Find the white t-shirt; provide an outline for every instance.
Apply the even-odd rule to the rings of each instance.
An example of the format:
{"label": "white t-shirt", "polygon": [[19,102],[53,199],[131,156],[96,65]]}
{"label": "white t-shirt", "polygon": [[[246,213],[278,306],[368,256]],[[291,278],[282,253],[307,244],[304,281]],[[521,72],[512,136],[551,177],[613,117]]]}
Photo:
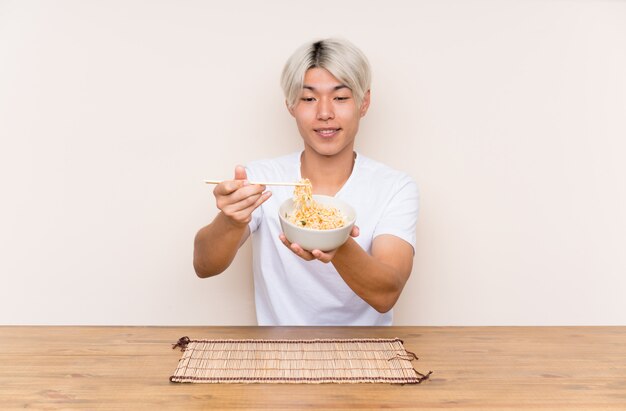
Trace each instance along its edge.
{"label": "white t-shirt", "polygon": [[[262,325],[391,325],[393,317],[392,311],[383,314],[379,313],[351,290],[331,263],[326,264],[316,260],[306,261],[293,254],[278,238],[281,231],[278,215],[278,208],[284,200],[293,196],[293,187],[269,187],[273,196],[254,211],[249,225],[253,243],[253,266],[257,322]],[[370,254],[373,237],[383,234],[391,234],[404,240],[415,248],[415,235],[418,210],[418,191],[416,183],[407,175],[361,155],[357,155],[352,174],[336,196],[347,202],[355,208],[360,235],[353,239]],[[247,176],[250,181],[300,181],[300,151],[275,159],[254,161],[247,166]]]}

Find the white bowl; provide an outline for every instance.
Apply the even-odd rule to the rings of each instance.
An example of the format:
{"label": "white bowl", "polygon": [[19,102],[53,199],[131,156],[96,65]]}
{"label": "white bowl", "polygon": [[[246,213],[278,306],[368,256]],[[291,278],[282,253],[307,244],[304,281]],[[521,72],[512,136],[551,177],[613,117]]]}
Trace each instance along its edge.
{"label": "white bowl", "polygon": [[317,202],[321,204],[339,209],[345,218],[346,223],[343,227],[327,230],[320,230],[304,228],[290,222],[286,216],[292,214],[294,209],[294,202],[292,198],[287,200],[282,203],[279,209],[279,217],[282,230],[288,240],[293,243],[296,243],[306,250],[312,250],[317,249],[323,251],[328,251],[333,250],[344,244],[347,240],[356,220],[356,212],[353,207],[341,200],[334,197],[322,195],[313,195],[313,199]]}

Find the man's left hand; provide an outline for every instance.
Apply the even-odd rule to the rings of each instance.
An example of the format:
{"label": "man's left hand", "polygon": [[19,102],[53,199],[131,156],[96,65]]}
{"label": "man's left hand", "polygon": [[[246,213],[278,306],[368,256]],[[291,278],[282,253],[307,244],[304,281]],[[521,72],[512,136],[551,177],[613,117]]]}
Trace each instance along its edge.
{"label": "man's left hand", "polygon": [[[329,251],[313,250],[309,251],[305,250],[298,244],[289,242],[282,232],[279,237],[279,238],[284,245],[288,248],[295,254],[301,258],[307,261],[318,260],[324,263],[328,263],[332,260],[336,253],[338,249],[333,250]],[[353,238],[358,236],[360,232],[358,227],[356,225],[352,227],[350,234]]]}

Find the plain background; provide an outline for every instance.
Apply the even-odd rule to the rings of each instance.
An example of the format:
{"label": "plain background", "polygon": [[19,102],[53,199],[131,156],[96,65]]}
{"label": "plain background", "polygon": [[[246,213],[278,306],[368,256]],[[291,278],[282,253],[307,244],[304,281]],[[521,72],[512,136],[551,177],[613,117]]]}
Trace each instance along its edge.
{"label": "plain background", "polygon": [[203,178],[230,178],[235,165],[295,151],[302,145],[294,122],[285,109],[278,78],[286,59],[302,42],[332,36],[348,38],[367,54],[373,67],[372,108],[362,122],[357,147],[361,153],[409,173],[419,184],[422,198],[414,271],[395,309],[396,325],[626,325],[626,142],[626,2],[612,1],[241,1],[86,1],[0,1],[0,190],[0,324],[255,325],[250,244],[244,246],[233,265],[221,276],[200,281],[192,270],[193,236],[217,214],[211,190],[202,183]]}

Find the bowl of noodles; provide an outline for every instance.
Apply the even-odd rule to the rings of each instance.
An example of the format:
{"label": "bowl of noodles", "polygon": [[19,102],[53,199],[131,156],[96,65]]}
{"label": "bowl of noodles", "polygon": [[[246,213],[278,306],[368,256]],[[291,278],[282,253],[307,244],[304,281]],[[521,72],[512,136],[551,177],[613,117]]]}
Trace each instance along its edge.
{"label": "bowl of noodles", "polygon": [[283,202],[279,209],[279,218],[282,230],[288,241],[299,244],[303,249],[310,251],[314,250],[329,251],[338,248],[347,240],[356,220],[356,213],[353,207],[340,199],[331,196],[319,195],[312,195],[310,183],[308,185],[297,187],[294,193],[294,197]]}

